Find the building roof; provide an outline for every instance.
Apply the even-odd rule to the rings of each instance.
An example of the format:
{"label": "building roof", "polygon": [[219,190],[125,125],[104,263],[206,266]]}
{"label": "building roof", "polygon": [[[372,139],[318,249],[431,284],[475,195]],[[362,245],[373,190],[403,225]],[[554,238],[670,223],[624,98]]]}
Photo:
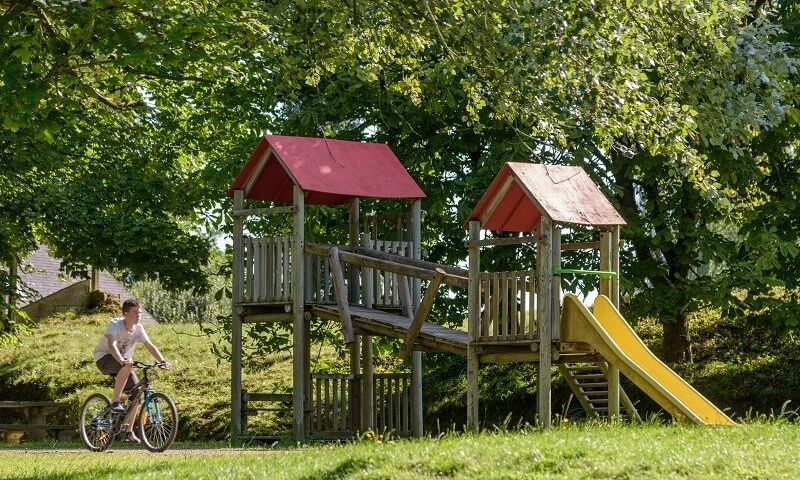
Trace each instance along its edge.
{"label": "building roof", "polygon": [[331,205],[347,203],[354,197],[417,199],[426,197],[424,193],[387,145],[320,138],[265,135],[227,192],[230,198],[236,190],[244,190],[246,199],[273,201],[288,204],[293,204],[293,186],[297,184],[305,193],[305,203],[313,205]]}
{"label": "building roof", "polygon": [[[22,308],[54,294],[67,287],[84,280],[84,279],[70,277],[60,271],[60,260],[50,256],[48,246],[41,244],[35,252],[22,261],[17,273],[20,279],[29,287],[35,290],[36,294],[29,296],[22,296],[17,299],[17,307]],[[101,270],[100,275],[100,290],[108,294],[117,295],[123,301],[134,296],[109,273]],[[142,323],[155,323],[156,321],[146,309],[142,307],[141,318]]]}
{"label": "building roof", "polygon": [[596,185],[581,167],[561,166],[512,162],[504,165],[467,219],[465,226],[472,220],[481,220],[481,228],[487,230],[513,232],[529,232],[538,227],[541,215],[545,215],[557,223],[599,226],[622,225],[626,223]]}

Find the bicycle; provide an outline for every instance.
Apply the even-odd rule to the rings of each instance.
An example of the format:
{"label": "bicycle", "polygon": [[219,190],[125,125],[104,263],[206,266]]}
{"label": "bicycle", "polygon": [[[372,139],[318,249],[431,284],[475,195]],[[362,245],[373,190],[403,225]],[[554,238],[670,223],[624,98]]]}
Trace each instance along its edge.
{"label": "bicycle", "polygon": [[132,366],[143,370],[142,378],[132,389],[123,412],[112,411],[110,399],[104,393],[93,393],[88,396],[81,409],[79,427],[81,438],[89,450],[96,452],[103,451],[110,447],[116,437],[126,435],[136,427],[142,445],[150,452],[162,452],[171,446],[177,436],[178,426],[178,413],[173,400],[166,394],[156,391],[150,383],[149,371],[155,368],[167,369],[165,362],[156,362],[151,364],[135,361]]}

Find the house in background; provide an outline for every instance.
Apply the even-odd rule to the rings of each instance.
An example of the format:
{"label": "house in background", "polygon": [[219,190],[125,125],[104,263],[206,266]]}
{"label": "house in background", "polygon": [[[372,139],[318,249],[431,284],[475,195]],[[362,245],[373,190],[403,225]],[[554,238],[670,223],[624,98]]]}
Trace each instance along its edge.
{"label": "house in background", "polygon": [[[16,305],[34,320],[46,317],[56,312],[78,309],[86,309],[95,307],[107,302],[114,302],[120,306],[120,316],[122,301],[133,297],[114,277],[107,272],[91,269],[92,279],[73,278],[60,271],[60,260],[51,257],[47,246],[41,244],[36,251],[23,261],[19,268],[14,269],[18,277],[31,289],[37,292],[32,295],[22,294],[16,301]],[[146,309],[142,308],[141,323],[156,323],[156,321]]]}

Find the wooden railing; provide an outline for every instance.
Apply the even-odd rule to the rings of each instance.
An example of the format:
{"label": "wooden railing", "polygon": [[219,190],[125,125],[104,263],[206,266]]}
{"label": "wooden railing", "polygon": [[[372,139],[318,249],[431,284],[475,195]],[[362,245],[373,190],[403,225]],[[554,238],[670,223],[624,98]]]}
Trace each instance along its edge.
{"label": "wooden railing", "polygon": [[292,237],[255,238],[245,237],[243,243],[244,247],[243,256],[243,285],[241,303],[282,303],[291,301],[291,291]]}
{"label": "wooden railing", "polygon": [[376,432],[393,432],[396,436],[407,437],[412,435],[411,416],[411,392],[410,385],[412,376],[408,373],[392,373],[388,374],[374,374],[374,392],[373,403],[375,410],[374,424]]}
{"label": "wooden railing", "polygon": [[[352,435],[357,430],[354,426],[356,408],[354,401],[361,387],[360,378],[345,374],[326,374],[314,373],[312,377],[312,418],[311,423],[314,436],[326,438],[342,438]],[[374,374],[373,406],[373,423],[376,432],[390,432],[398,436],[411,436],[411,402],[410,391],[411,377],[409,373]]]}
{"label": "wooden railing", "polygon": [[537,335],[534,300],[536,296],[535,271],[512,271],[508,272],[481,273],[481,318],[477,339],[483,342],[536,339]]}
{"label": "wooden railing", "polygon": [[312,416],[311,425],[314,436],[331,437],[348,436],[354,434],[353,423],[353,405],[351,401],[354,390],[354,375],[313,373],[312,378]]}
{"label": "wooden railing", "polygon": [[336,302],[334,295],[332,274],[330,262],[329,258],[306,253],[305,256],[305,301],[308,303],[327,304],[331,304]]}
{"label": "wooden railing", "polygon": [[[372,282],[372,301],[370,302],[374,308],[401,308],[400,287],[397,277],[390,272],[376,269],[372,269],[370,281]],[[410,258],[412,246],[411,242],[397,241],[370,240],[366,247],[380,252],[384,252]]]}

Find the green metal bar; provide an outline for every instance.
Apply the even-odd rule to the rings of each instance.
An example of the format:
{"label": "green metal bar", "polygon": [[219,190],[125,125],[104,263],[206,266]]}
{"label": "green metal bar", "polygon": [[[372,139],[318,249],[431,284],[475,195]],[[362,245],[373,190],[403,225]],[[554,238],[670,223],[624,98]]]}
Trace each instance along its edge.
{"label": "green metal bar", "polygon": [[593,275],[597,275],[604,278],[609,278],[615,276],[616,272],[613,271],[595,270],[567,269],[563,268],[554,268],[554,274],[560,274],[565,273],[570,274]]}

